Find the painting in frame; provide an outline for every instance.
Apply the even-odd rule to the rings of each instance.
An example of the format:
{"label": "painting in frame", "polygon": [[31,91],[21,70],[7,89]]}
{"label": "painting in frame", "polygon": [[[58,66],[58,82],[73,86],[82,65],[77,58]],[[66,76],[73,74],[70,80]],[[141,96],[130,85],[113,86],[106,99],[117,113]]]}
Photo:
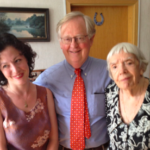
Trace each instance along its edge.
{"label": "painting in frame", "polygon": [[0,33],[7,32],[5,33],[10,33],[14,35],[19,39],[26,42],[46,42],[50,41],[49,24],[49,9],[47,8],[16,8],[0,7]]}

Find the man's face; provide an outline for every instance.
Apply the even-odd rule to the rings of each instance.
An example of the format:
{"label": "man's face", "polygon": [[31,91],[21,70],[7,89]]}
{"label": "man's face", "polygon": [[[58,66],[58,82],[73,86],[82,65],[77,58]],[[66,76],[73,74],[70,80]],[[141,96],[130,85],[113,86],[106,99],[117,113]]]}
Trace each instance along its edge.
{"label": "man's face", "polygon": [[67,22],[62,25],[60,34],[60,38],[64,38],[80,37],[80,36],[85,38],[84,41],[85,42],[78,43],[76,39],[75,41],[75,38],[72,39],[72,43],[71,41],[70,44],[68,44],[64,43],[61,39],[60,42],[60,46],[63,51],[64,55],[65,55],[66,59],[70,65],[71,65],[75,68],[80,68],[86,60],[87,59],[89,54],[90,48],[91,47],[93,42],[94,36],[90,39],[89,38],[87,35],[86,37],[87,33],[85,23],[82,17],[77,17]]}

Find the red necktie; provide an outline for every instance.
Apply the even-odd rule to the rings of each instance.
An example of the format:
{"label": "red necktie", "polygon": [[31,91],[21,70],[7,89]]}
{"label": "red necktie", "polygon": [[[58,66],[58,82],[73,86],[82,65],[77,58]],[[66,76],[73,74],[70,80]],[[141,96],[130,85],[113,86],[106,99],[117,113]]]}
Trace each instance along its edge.
{"label": "red necktie", "polygon": [[85,137],[88,138],[90,138],[91,137],[90,124],[88,110],[86,95],[84,84],[84,82],[81,76],[81,69],[75,69],[75,74],[77,75],[75,80],[72,93],[71,106],[71,110],[70,127],[70,145],[73,150],[83,150],[85,147]]}

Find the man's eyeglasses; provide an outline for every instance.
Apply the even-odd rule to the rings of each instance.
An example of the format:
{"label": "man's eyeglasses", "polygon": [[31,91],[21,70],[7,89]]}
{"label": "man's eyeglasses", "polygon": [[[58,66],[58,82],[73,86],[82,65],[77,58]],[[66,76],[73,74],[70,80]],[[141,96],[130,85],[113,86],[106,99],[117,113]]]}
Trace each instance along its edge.
{"label": "man's eyeglasses", "polygon": [[66,37],[60,38],[63,43],[69,45],[71,44],[72,40],[73,39],[74,39],[76,43],[84,43],[86,41],[86,37],[89,35],[78,35],[80,36],[72,37]]}

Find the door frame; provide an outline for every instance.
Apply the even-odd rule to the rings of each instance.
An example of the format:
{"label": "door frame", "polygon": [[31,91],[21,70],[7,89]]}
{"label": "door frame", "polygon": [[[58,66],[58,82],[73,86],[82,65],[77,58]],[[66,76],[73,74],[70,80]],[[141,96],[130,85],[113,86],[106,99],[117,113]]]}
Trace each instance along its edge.
{"label": "door frame", "polygon": [[138,0],[66,0],[66,11],[67,13],[71,12],[71,7],[74,6],[128,6],[128,42],[133,43],[131,44],[137,45],[138,43]]}

